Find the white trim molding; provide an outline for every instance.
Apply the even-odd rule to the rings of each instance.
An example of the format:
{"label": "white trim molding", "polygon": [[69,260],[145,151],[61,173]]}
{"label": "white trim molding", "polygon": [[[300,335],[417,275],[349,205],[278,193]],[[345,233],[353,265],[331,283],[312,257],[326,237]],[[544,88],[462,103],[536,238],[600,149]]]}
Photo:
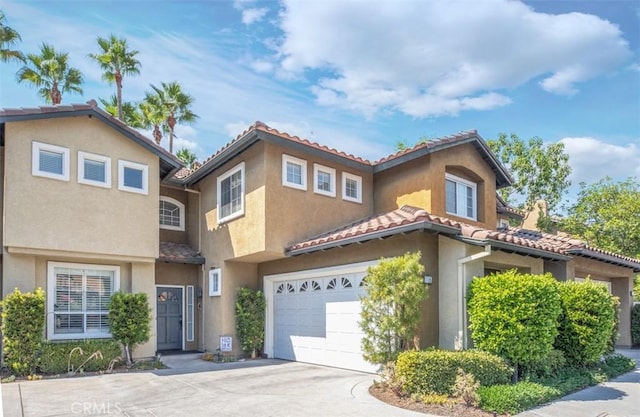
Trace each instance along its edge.
{"label": "white trim molding", "polygon": [[[224,223],[244,215],[245,205],[245,186],[246,182],[245,173],[245,163],[241,162],[221,175],[217,178],[216,196],[217,218],[219,224]],[[221,188],[222,182],[234,175],[240,172],[240,209],[225,216],[221,216],[221,211],[222,207],[221,202],[222,197]],[[233,188],[232,183],[229,187]]]}
{"label": "white trim molding", "polygon": [[[317,194],[323,195],[331,197],[336,197],[336,170],[333,168],[318,164],[314,163],[314,192]],[[319,173],[321,173],[329,175],[329,190],[326,190],[319,188],[319,184],[318,177]]]}
{"label": "white trim molding", "polygon": [[[70,175],[70,153],[69,149],[64,147],[33,141],[32,144],[32,175],[63,181],[69,181]],[[62,159],[61,164],[62,173],[58,173],[42,170],[40,168],[40,155],[41,151],[48,152],[48,153],[60,155]]]}
{"label": "white trim molding", "polygon": [[[297,158],[283,153],[282,158],[282,185],[288,187],[300,190],[307,191],[307,161],[302,159]],[[289,163],[300,166],[301,183],[290,182],[288,179],[288,165]]]}
{"label": "white trim molding", "polygon": [[[342,198],[343,200],[362,204],[362,194],[363,186],[362,177],[357,175],[346,172],[342,172]],[[347,195],[347,180],[355,181],[356,185],[356,189],[357,195],[354,197]]]}
{"label": "white trim molding", "polygon": [[[107,188],[111,188],[111,158],[101,155],[94,154],[81,151],[78,151],[78,183]],[[104,164],[104,171],[105,181],[103,182],[91,179],[84,178],[85,174],[85,165],[84,163],[86,160]]]}
{"label": "white trim molding", "polygon": [[170,203],[174,205],[178,208],[179,212],[179,224],[178,226],[162,224],[162,215],[160,215],[160,223],[159,227],[162,229],[172,230],[179,231],[185,231],[185,205],[181,202],[177,200],[170,197],[161,195],[159,198],[159,204],[164,201]]}
{"label": "white trim molding", "polygon": [[[144,194],[148,194],[148,166],[143,164],[138,163],[124,160],[118,160],[118,189],[129,192],[133,193]],[[126,168],[134,170],[141,171],[141,183],[142,181],[141,188],[135,187],[130,186],[125,184],[125,177],[124,173]]]}

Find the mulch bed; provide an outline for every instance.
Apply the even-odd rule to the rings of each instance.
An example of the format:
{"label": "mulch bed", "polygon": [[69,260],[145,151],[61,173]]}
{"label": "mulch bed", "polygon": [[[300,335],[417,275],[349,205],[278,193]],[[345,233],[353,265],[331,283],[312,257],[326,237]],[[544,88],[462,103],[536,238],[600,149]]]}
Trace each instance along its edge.
{"label": "mulch bed", "polygon": [[501,416],[487,412],[477,408],[467,406],[461,403],[447,404],[449,405],[427,404],[414,400],[409,397],[400,397],[382,384],[375,384],[370,387],[369,391],[372,396],[383,402],[397,407],[427,414],[450,417],[490,417]]}

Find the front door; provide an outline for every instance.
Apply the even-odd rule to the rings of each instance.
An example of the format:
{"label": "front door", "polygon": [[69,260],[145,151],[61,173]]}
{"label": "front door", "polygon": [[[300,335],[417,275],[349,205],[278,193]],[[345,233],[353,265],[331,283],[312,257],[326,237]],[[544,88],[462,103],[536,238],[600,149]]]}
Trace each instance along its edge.
{"label": "front door", "polygon": [[182,292],[183,288],[165,287],[157,287],[157,350],[169,350],[182,349]]}

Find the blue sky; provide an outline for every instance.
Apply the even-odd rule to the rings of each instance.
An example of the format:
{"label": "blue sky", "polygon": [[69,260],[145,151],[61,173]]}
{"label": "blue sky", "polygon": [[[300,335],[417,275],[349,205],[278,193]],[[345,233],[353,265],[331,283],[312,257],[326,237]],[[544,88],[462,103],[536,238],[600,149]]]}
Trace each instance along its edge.
{"label": "blue sky", "polygon": [[[86,55],[97,50],[96,37],[114,34],[127,38],[131,46],[140,51],[141,75],[124,79],[124,100],[139,101],[152,84],[177,80],[195,98],[194,111],[201,117],[194,125],[179,127],[177,147],[187,146],[203,160],[257,119],[286,132],[373,160],[391,153],[399,139],[412,143],[421,137],[439,137],[474,128],[484,139],[495,138],[500,132],[515,133],[524,138],[539,136],[547,142],[563,141],[571,159],[574,183],[592,182],[606,175],[621,179],[640,174],[640,6],[637,1],[562,0],[521,2],[500,0],[462,1],[328,1],[298,0],[268,1],[51,1],[2,1],[8,24],[22,34],[21,50],[35,53],[43,40],[70,54],[71,64],[84,72],[84,95],[63,95],[63,104],[109,97],[116,89],[102,81],[99,69]],[[0,71],[0,106],[5,107],[28,107],[42,104],[35,90],[14,80],[18,65],[1,64]]]}

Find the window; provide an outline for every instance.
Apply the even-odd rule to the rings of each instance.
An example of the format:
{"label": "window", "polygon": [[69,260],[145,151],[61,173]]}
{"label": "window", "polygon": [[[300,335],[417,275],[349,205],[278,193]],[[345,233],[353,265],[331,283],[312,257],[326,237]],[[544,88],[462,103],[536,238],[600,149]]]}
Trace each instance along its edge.
{"label": "window", "polygon": [[209,296],[221,296],[221,269],[217,268],[209,270]]}
{"label": "window", "polygon": [[314,192],[320,194],[335,197],[336,194],[335,189],[335,169],[324,166],[318,164],[314,164],[314,179],[315,177]]}
{"label": "window", "polygon": [[119,175],[119,183],[118,188],[121,190],[135,193],[148,194],[148,167],[147,165],[121,160],[118,161]]}
{"label": "window", "polygon": [[119,289],[119,267],[113,266],[48,262],[48,295],[47,334],[49,339],[106,338],[111,337],[108,319],[108,305],[111,295]]}
{"label": "window", "polygon": [[219,223],[228,221],[238,217],[244,214],[244,161],[238,165],[217,178],[217,214]]}
{"label": "window", "polygon": [[461,217],[476,220],[477,216],[477,184],[450,174],[446,174],[446,212]]}
{"label": "window", "polygon": [[167,196],[161,196],[159,204],[159,216],[160,228],[164,229],[184,231],[185,229],[185,206],[180,202]]}
{"label": "window", "polygon": [[194,341],[194,286],[189,284],[186,288],[186,339],[188,343]]}
{"label": "window", "polygon": [[78,182],[85,184],[108,188],[111,188],[111,159],[107,157],[79,151],[78,154]]}
{"label": "window", "polygon": [[307,161],[284,154],[282,155],[282,182],[283,186],[287,186],[293,188],[303,190],[307,190]]}
{"label": "window", "polygon": [[32,147],[32,175],[37,176],[45,177],[58,180],[69,181],[69,149],[62,147],[33,141]]}
{"label": "window", "polygon": [[354,202],[358,203],[362,203],[362,177],[345,172],[342,172],[342,198],[345,200]]}

